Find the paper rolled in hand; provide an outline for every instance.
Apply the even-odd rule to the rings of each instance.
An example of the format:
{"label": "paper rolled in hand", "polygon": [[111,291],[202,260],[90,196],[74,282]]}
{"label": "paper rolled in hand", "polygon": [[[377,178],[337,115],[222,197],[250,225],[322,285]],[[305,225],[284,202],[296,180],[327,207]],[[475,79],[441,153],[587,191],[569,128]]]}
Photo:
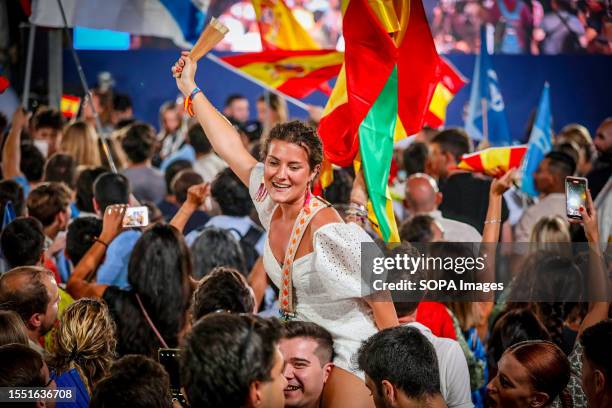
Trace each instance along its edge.
{"label": "paper rolled in hand", "polygon": [[213,16],[209,23],[200,36],[198,40],[190,52],[189,57],[195,62],[199,60],[217,45],[230,30],[215,18]]}

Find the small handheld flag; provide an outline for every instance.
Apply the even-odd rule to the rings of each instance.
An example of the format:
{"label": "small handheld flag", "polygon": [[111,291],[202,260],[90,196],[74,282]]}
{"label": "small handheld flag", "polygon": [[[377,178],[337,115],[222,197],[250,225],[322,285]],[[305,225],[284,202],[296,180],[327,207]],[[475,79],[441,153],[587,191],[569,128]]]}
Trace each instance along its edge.
{"label": "small handheld flag", "polygon": [[464,155],[461,162],[456,166],[460,169],[479,173],[483,173],[495,177],[500,177],[511,169],[519,167],[524,156],[527,150],[527,146],[523,145],[522,146],[502,147],[495,147],[489,148],[469,154]]}

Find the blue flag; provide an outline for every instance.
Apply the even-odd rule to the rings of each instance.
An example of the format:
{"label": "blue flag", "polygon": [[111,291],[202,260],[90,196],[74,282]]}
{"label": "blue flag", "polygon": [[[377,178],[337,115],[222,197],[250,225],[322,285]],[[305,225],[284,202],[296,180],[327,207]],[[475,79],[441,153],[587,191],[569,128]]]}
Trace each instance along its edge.
{"label": "blue flag", "polygon": [[[481,46],[480,53],[477,57],[471,86],[471,90],[465,127],[467,132],[472,139],[479,141],[487,137],[490,146],[504,146],[511,145],[512,141],[505,112],[505,105],[499,87],[498,79],[487,50],[484,25],[481,29]],[[486,132],[484,128],[486,122]]]}
{"label": "blue flag", "polygon": [[11,222],[16,218],[16,217],[13,206],[11,201],[7,201],[5,205],[3,213],[2,230]]}
{"label": "blue flag", "polygon": [[549,88],[549,84],[545,83],[541,96],[536,116],[529,140],[528,145],[528,149],[523,160],[521,190],[525,193],[532,197],[539,195],[534,184],[533,174],[546,154],[552,149],[552,117],[550,107]]}

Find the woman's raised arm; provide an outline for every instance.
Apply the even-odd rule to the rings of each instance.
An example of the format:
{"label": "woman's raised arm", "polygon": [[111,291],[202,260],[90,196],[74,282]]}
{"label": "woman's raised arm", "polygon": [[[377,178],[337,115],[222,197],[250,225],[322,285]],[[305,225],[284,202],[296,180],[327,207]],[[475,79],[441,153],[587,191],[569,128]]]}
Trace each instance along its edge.
{"label": "woman's raised arm", "polygon": [[176,79],[177,86],[186,99],[191,97],[192,109],[217,155],[225,161],[244,184],[248,186],[251,171],[257,162],[244,145],[238,133],[230,123],[209,101],[202,92],[193,92],[198,88],[195,82],[195,73],[198,65],[188,57],[188,52],[182,52],[180,59],[172,66],[172,72]]}

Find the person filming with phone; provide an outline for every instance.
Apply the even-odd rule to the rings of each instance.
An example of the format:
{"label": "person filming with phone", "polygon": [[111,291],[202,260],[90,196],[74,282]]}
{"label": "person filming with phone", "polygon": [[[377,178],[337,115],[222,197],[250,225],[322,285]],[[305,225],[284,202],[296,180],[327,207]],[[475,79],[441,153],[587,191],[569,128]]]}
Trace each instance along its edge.
{"label": "person filming with phone", "polygon": [[550,216],[559,215],[565,218],[566,214],[565,178],[574,174],[576,168],[576,164],[572,157],[565,153],[560,151],[553,150],[546,155],[533,175],[534,179],[534,184],[540,195],[539,201],[524,212],[515,228],[515,242],[529,242],[532,230],[537,221],[544,216]]}

